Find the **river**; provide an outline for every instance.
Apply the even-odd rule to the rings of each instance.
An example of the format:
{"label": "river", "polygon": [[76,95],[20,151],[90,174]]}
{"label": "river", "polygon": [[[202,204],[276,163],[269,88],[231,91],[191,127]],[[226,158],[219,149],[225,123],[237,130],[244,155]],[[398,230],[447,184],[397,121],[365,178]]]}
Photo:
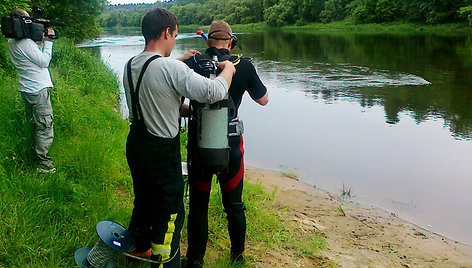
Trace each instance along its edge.
{"label": "river", "polygon": [[[305,182],[338,195],[350,189],[351,199],[367,207],[374,206],[383,208],[426,229],[468,244],[472,243],[472,36],[460,35],[445,36],[416,34],[296,33],[266,32],[262,33],[237,33],[244,50],[235,49],[233,53],[252,58],[262,80],[268,88],[270,101],[266,107],[257,106],[246,94],[240,109],[240,115],[245,125],[245,160],[248,165],[295,174]],[[121,82],[125,61],[144,50],[144,39],[137,33],[127,35],[104,35],[100,38],[78,45],[84,48],[93,50],[116,74]],[[179,33],[171,58],[176,58],[192,48],[204,51],[205,42],[194,34]],[[122,101],[124,118],[129,112]]]}

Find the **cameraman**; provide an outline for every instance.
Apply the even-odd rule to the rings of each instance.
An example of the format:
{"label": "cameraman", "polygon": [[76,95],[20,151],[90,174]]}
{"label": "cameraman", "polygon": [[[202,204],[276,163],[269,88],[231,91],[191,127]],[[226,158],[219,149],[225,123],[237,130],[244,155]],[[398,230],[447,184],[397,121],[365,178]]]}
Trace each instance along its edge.
{"label": "cameraman", "polygon": [[[52,51],[53,43],[50,38],[43,36],[43,42],[36,43],[32,40],[28,38],[8,40],[8,50],[10,58],[18,73],[20,86],[19,91],[24,101],[27,119],[34,122],[35,127],[34,134],[34,147],[37,157],[38,164],[37,171],[40,173],[54,173],[56,169],[53,164],[52,158],[48,156],[48,152],[54,137],[53,126],[53,112],[51,104],[50,95],[48,89],[53,87],[51,77],[48,68],[52,55]],[[10,15],[13,15],[29,17],[29,15],[24,9],[14,9]],[[48,28],[48,35],[54,35],[54,31]]]}

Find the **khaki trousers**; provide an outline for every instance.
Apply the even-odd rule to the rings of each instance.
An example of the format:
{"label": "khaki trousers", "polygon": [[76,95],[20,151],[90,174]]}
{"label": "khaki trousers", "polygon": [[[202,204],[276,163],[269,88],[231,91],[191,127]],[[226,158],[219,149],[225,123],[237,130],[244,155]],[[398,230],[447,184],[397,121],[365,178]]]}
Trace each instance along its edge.
{"label": "khaki trousers", "polygon": [[49,90],[46,88],[35,94],[20,92],[25,105],[26,115],[28,120],[34,122],[34,140],[35,138],[34,146],[35,152],[37,156],[38,166],[42,168],[53,168],[53,163],[52,158],[48,155],[49,149],[52,143],[54,137],[53,122],[53,112],[51,103]]}

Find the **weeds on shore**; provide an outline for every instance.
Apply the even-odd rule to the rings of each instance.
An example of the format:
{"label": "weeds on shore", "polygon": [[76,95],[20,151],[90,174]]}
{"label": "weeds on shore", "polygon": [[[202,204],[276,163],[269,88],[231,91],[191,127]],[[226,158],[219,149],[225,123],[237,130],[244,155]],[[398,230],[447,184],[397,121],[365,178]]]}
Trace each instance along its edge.
{"label": "weeds on shore", "polygon": [[351,187],[346,187],[343,182],[343,187],[341,195],[340,194],[341,199],[345,200],[349,200],[355,197],[355,195],[351,195]]}
{"label": "weeds on shore", "polygon": [[288,178],[295,180],[298,180],[298,175],[294,174],[296,173],[284,172],[280,172],[281,175]]}
{"label": "weeds on shore", "polygon": [[280,167],[282,170],[280,173],[280,175],[294,180],[298,180],[299,178],[299,176],[295,173],[297,169],[298,168],[288,166],[286,165],[280,165]]}
{"label": "weeds on shore", "polygon": [[346,216],[346,215],[340,203],[337,208],[337,209],[341,214],[341,216]]}

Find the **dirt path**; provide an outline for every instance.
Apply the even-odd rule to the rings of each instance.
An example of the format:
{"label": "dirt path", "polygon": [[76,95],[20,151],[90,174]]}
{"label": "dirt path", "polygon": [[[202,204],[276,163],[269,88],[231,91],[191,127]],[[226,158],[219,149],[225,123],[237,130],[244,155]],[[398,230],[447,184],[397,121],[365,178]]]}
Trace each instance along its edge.
{"label": "dirt path", "polygon": [[[354,203],[341,201],[336,197],[309,185],[283,176],[276,172],[264,170],[248,168],[245,176],[249,182],[255,183],[259,181],[270,192],[277,187],[276,202],[283,208],[288,207],[289,213],[284,213],[283,217],[297,224],[300,229],[313,230],[327,238],[328,246],[321,254],[341,267],[472,267],[472,246],[462,244],[425,230],[401,219],[392,214],[380,209],[365,209]],[[340,204],[346,216],[342,216],[338,208]],[[278,254],[274,252],[267,255],[273,256]],[[285,267],[289,261],[284,259]],[[298,264],[292,267],[304,267]]]}

